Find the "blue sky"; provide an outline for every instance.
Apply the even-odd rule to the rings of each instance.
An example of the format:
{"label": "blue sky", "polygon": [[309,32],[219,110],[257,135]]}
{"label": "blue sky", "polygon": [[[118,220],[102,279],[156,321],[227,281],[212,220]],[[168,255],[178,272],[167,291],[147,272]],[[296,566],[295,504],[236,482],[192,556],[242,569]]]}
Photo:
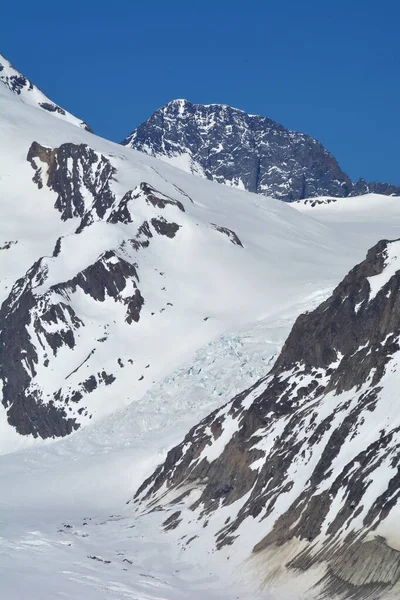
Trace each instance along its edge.
{"label": "blue sky", "polygon": [[277,120],[287,127],[316,136],[337,158],[341,166],[354,179],[360,177],[400,184],[400,117],[399,36],[400,8],[395,0],[339,0],[335,2],[282,0],[210,1],[155,0],[144,2],[140,0],[44,2],[4,0],[0,21],[0,51],[52,99],[90,124],[99,135],[119,141],[160,106],[175,98],[183,98],[200,103],[224,103]]}

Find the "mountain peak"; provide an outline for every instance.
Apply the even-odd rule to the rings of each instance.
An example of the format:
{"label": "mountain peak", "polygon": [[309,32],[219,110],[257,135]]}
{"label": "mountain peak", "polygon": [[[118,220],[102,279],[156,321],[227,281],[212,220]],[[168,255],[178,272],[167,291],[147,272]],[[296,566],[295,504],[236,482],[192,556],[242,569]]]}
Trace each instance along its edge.
{"label": "mountain peak", "polygon": [[333,156],[316,140],[303,134],[290,131],[275,121],[262,116],[250,115],[243,111],[225,104],[192,104],[188,100],[178,99],[171,102],[157,111],[121,143],[161,159],[192,173],[235,187],[289,201],[320,195],[346,196],[352,191],[352,183],[346,174],[342,172]]}
{"label": "mountain peak", "polygon": [[48,112],[52,114],[56,117],[75,125],[88,131],[92,131],[86,123],[69,113],[58,105],[53,102],[36,86],[26,77],[15,68],[4,56],[0,54],[0,81],[16,96],[23,102],[27,104]]}
{"label": "mountain peak", "polygon": [[209,111],[209,109],[216,109],[229,110],[229,111],[241,113],[250,117],[255,115],[249,115],[244,111],[240,109],[227,104],[219,103],[201,104],[197,103],[193,103],[186,99],[175,99],[167,103],[163,108],[165,109],[169,107],[174,107],[178,106],[183,109],[188,109],[190,108],[199,111],[206,109]]}
{"label": "mountain peak", "polygon": [[353,184],[346,173],[342,171],[336,159],[316,139],[304,134],[289,130],[280,124],[266,117],[250,114],[226,104],[194,104],[185,99],[176,99],[158,110],[127,137],[122,144],[161,159],[189,172],[224,184],[287,201],[291,201],[320,196],[344,197],[374,192],[390,195],[400,195],[400,188],[387,184],[359,182]]}

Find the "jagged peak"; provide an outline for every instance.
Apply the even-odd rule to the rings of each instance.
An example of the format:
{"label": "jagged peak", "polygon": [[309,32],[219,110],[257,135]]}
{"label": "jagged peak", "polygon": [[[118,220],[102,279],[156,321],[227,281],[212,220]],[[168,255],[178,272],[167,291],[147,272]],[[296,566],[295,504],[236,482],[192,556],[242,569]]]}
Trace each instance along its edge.
{"label": "jagged peak", "polygon": [[161,110],[164,110],[173,107],[179,107],[182,109],[192,108],[196,111],[205,109],[228,110],[236,113],[240,113],[244,116],[250,117],[254,117],[264,119],[268,119],[267,117],[263,117],[258,115],[252,115],[241,109],[237,108],[225,103],[212,103],[208,104],[198,103],[193,103],[186,99],[174,99],[162,107]]}
{"label": "jagged peak", "polygon": [[122,144],[170,162],[184,170],[231,186],[289,201],[330,194],[340,197],[347,196],[352,189],[352,182],[340,168],[333,156],[314,138],[287,129],[279,123],[266,117],[250,114],[226,104],[194,104],[186,99],[175,99],[153,113],[149,119],[140,125],[124,140]]}
{"label": "jagged peak", "polygon": [[207,104],[193,103],[186,99],[174,99],[153,113],[148,120],[141,124],[124,140],[122,144],[170,162],[181,169],[218,182],[289,202],[324,196],[329,196],[338,198],[363,195],[370,192],[386,195],[400,195],[400,187],[384,183],[367,183],[363,178],[354,184],[340,167],[334,156],[316,139],[304,133],[288,129],[278,122],[262,115],[251,114],[227,104],[215,103]]}

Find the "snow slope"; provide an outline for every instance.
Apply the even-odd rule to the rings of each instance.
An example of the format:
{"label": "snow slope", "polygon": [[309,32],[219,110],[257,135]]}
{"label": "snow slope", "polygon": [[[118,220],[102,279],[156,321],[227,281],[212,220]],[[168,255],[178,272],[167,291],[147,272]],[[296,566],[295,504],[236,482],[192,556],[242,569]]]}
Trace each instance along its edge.
{"label": "snow slope", "polygon": [[[0,457],[0,486],[2,490],[0,505],[2,515],[0,552],[2,575],[0,589],[10,598],[24,598],[28,591],[31,598],[43,600],[66,597],[88,600],[136,598],[175,600],[188,597],[250,600],[259,597],[269,600],[303,600],[297,580],[289,583],[284,592],[281,585],[275,592],[257,591],[254,567],[250,571],[252,586],[245,585],[238,577],[249,577],[236,569],[246,555],[250,555],[253,536],[248,538],[238,555],[232,554],[230,562],[211,550],[212,539],[206,534],[200,553],[198,544],[194,551],[172,531],[167,537],[162,531],[163,513],[136,516],[131,504],[125,505],[145,477],[163,460],[167,450],[179,441],[189,428],[209,412],[229,400],[240,390],[253,384],[268,371],[281,347],[297,314],[318,305],[331,292],[331,280],[321,280],[321,291],[308,297],[302,303],[294,299],[291,307],[253,325],[223,336],[197,351],[193,359],[170,374],[139,401],[66,439],[52,444]],[[204,536],[207,530],[194,526],[193,535]],[[22,569],[25,575],[23,579],[18,576]]]}
{"label": "snow slope", "polygon": [[23,102],[31,106],[47,112],[60,119],[89,131],[91,130],[87,124],[66,111],[62,108],[54,103],[38,88],[28,79],[13,67],[13,66],[5,57],[0,54],[0,81]]}
{"label": "snow slope", "polygon": [[396,221],[393,222],[393,230],[391,230],[391,224],[393,217],[397,212],[400,201],[400,196],[389,196],[377,194],[366,194],[362,196],[343,198],[320,197],[292,203],[291,206],[303,214],[311,217],[319,222],[333,226],[339,225],[353,234],[364,231],[366,227],[371,227],[375,232],[376,237],[396,237]]}

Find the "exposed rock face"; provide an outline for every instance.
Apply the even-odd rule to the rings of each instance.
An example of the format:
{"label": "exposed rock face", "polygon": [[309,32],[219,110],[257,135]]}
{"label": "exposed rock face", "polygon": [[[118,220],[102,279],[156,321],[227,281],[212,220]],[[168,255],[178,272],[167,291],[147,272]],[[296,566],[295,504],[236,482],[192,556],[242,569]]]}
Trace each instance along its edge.
{"label": "exposed rock face", "polygon": [[[45,180],[48,187],[58,194],[55,206],[61,213],[61,218],[65,220],[75,217],[80,217],[86,225],[93,221],[94,217],[103,218],[106,212],[112,205],[115,199],[110,186],[116,172],[109,159],[98,153],[84,144],[78,145],[67,143],[55,149],[46,148],[34,141],[28,152],[27,159],[36,172],[33,179],[39,188],[43,187]],[[89,192],[94,201],[86,206],[82,190]]]}
{"label": "exposed rock face", "polygon": [[160,507],[183,497],[190,510],[176,514],[176,528],[184,532],[186,523],[197,518],[203,525],[214,515],[228,513],[227,524],[215,530],[215,547],[220,548],[245,538],[248,523],[259,523],[254,553],[277,551],[296,541],[299,549],[286,564],[287,569],[307,570],[318,563],[326,565],[326,576],[317,585],[318,590],[342,599],[381,598],[389,591],[400,591],[400,551],[380,536],[380,527],[397,519],[396,506],[400,496],[400,420],[393,395],[398,387],[398,366],[400,358],[400,242],[381,241],[369,251],[366,260],[354,268],[319,308],[298,318],[271,372],[255,385],[209,416],[191,430],[181,444],[169,452],[166,460],[136,493],[136,501]]}
{"label": "exposed rock face", "polygon": [[[73,298],[78,290],[96,302],[104,302],[107,297],[126,307],[125,321],[129,324],[139,321],[140,313],[144,300],[137,286],[138,276],[134,265],[121,257],[118,252],[108,251],[93,264],[68,281],[46,287],[48,267],[46,259],[41,259],[31,268],[23,279],[17,281],[9,297],[0,309],[0,345],[1,349],[0,376],[3,382],[3,404],[7,409],[9,423],[15,427],[20,434],[46,438],[66,435],[79,426],[75,415],[87,410],[80,402],[85,394],[89,393],[100,384],[110,385],[116,378],[103,372],[91,377],[95,387],[87,387],[85,381],[80,382],[77,387],[57,390],[51,398],[46,397],[37,382],[38,371],[49,366],[51,360],[66,346],[72,351],[77,345],[76,337],[85,325],[84,317],[79,317],[73,307]],[[65,412],[70,402],[75,419]],[[130,287],[133,292],[127,293]]]}
{"label": "exposed rock face", "polygon": [[91,131],[90,127],[84,122],[78,119],[50,100],[27,78],[14,68],[6,58],[0,55],[0,81],[12,92],[24,102],[53,114],[57,117],[76,125],[88,131]]}
{"label": "exposed rock face", "polygon": [[243,245],[236,233],[229,229],[225,227],[223,227],[213,224],[210,225],[217,231],[227,236],[229,240],[230,240],[232,244],[237,245],[243,247]]}
{"label": "exposed rock face", "polygon": [[310,197],[330,195],[336,197],[363,194],[373,190],[379,193],[400,195],[400,189],[386,184],[366,184],[359,181],[355,186],[340,168],[336,160],[318,141],[307,135],[290,131],[268,118],[252,115],[225,105],[204,105],[192,104],[185,100],[175,100],[157,111],[124,140],[123,144],[164,160],[195,174],[229,185],[241,187],[249,191],[274,197],[289,202]]}
{"label": "exposed rock face", "polygon": [[391,196],[400,196],[400,187],[390,184],[386,183],[372,182],[368,183],[363,179],[359,179],[355,184],[351,195],[363,195],[367,193],[373,193]]}

